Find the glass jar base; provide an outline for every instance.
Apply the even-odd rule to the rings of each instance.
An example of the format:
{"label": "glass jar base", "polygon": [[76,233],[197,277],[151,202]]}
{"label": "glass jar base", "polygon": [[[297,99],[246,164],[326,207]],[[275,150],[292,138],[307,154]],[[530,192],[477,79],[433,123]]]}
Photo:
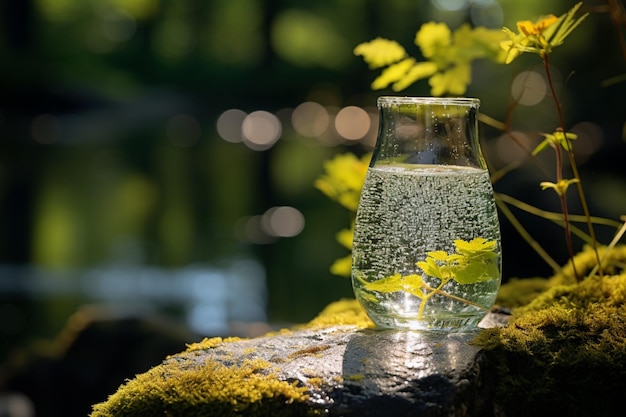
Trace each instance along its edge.
{"label": "glass jar base", "polygon": [[478,325],[484,317],[484,313],[481,314],[440,317],[427,317],[423,319],[400,317],[378,316],[370,315],[370,319],[376,324],[377,328],[386,329],[417,331],[422,331],[445,332],[449,333],[474,331],[478,329]]}

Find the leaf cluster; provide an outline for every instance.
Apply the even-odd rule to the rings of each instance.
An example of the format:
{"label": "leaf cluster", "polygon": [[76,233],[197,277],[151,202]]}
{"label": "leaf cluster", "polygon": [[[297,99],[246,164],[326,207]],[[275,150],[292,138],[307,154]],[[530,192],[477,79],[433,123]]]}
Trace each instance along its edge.
{"label": "leaf cluster", "polygon": [[354,54],[362,57],[372,70],[385,67],[382,72],[372,83],[372,89],[379,90],[391,86],[394,91],[402,91],[421,79],[429,78],[432,96],[453,95],[463,95],[471,81],[471,64],[473,60],[487,58],[501,63],[505,56],[499,44],[504,40],[504,34],[499,30],[493,30],[482,27],[473,28],[468,25],[463,25],[453,32],[445,23],[428,22],[422,25],[416,34],[414,42],[419,48],[424,60],[422,61],[410,56],[398,42],[382,38],[359,44],[354,50]]}
{"label": "leaf cluster", "polygon": [[[559,129],[551,134],[542,133],[545,139],[536,146],[532,153],[533,157],[549,147],[556,149],[556,148],[560,147],[567,151],[572,151],[572,146],[571,141],[577,139],[577,135],[573,133],[567,132]],[[560,179],[555,183],[546,181],[539,183],[543,190],[550,189],[554,189],[559,196],[565,196],[566,192],[570,185],[580,182],[578,178],[572,179]]]}
{"label": "leaf cluster", "polygon": [[534,23],[526,20],[517,22],[517,34],[508,28],[504,28],[505,33],[509,39],[501,43],[502,48],[507,51],[505,63],[510,63],[521,54],[525,52],[535,53],[543,56],[549,54],[554,47],[561,45],[569,34],[584,21],[588,13],[576,18],[576,14],[582,5],[582,2],[578,2],[574,7],[564,14],[559,17],[552,15],[544,16]]}
{"label": "leaf cluster", "polygon": [[411,294],[423,300],[427,299],[451,280],[464,285],[487,281],[499,277],[499,271],[496,251],[497,242],[478,237],[470,241],[458,240],[453,241],[457,252],[451,254],[444,251],[436,251],[428,252],[425,261],[420,261],[415,264],[427,275],[438,279],[442,282],[435,290],[423,281],[422,275],[414,274],[403,276],[399,273],[370,283],[365,283],[365,289],[378,292],[394,292],[403,291]]}
{"label": "leaf cluster", "polygon": [[425,261],[417,262],[417,265],[428,275],[438,278],[442,281],[448,282],[451,278],[460,284],[471,284],[491,280],[498,276],[499,272],[497,261],[497,255],[495,251],[497,245],[496,241],[488,241],[481,237],[475,238],[470,241],[456,240],[454,242],[456,253],[450,254],[444,251],[439,251],[429,252]]}
{"label": "leaf cluster", "polygon": [[[315,180],[314,186],[332,200],[337,202],[349,211],[352,217],[356,214],[361,192],[371,157],[370,153],[364,155],[360,158],[352,153],[345,153],[337,155],[324,163],[324,174]],[[330,268],[332,274],[348,278],[351,273],[351,255],[347,255],[334,261]],[[341,229],[336,235],[336,240],[346,249],[351,250],[354,227],[353,222],[350,228]]]}
{"label": "leaf cluster", "polygon": [[576,140],[578,136],[576,134],[568,132],[563,132],[562,130],[558,130],[550,134],[542,133],[542,136],[544,136],[544,140],[537,145],[531,154],[534,156],[541,152],[549,147],[555,147],[559,146],[568,151],[572,148],[571,143],[572,140]]}
{"label": "leaf cluster", "polygon": [[360,158],[351,153],[345,153],[336,156],[332,159],[325,162],[324,165],[325,174],[315,180],[314,186],[321,191],[332,200],[336,201],[351,212],[356,212],[360,196],[361,191],[371,156],[371,154],[367,154]]}

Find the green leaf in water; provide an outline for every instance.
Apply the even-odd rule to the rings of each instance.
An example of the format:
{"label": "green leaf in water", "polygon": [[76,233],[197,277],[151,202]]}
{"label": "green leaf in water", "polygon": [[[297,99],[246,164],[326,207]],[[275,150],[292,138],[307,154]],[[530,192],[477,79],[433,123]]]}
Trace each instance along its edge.
{"label": "green leaf in water", "polygon": [[422,278],[420,275],[414,274],[403,276],[399,273],[393,275],[373,282],[368,283],[364,286],[365,290],[388,293],[403,291],[411,294],[419,298],[423,298],[424,294],[422,290]]}

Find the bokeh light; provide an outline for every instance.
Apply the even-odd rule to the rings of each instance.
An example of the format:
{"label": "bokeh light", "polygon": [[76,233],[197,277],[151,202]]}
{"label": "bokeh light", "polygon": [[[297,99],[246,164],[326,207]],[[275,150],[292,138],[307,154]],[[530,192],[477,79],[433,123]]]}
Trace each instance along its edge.
{"label": "bokeh light", "polygon": [[437,8],[441,10],[450,11],[456,11],[464,9],[468,7],[469,1],[467,0],[431,0],[431,3]]}
{"label": "bokeh light", "polygon": [[534,139],[524,132],[514,131],[507,134],[503,134],[496,139],[495,146],[496,156],[501,163],[506,164],[521,161],[529,157],[537,143],[537,139]]}
{"label": "bokeh light", "polygon": [[261,215],[244,216],[235,223],[234,232],[236,237],[241,241],[254,244],[263,245],[269,244],[274,242],[279,238],[287,238],[294,237],[300,234],[304,228],[305,224],[305,219],[303,214],[296,208],[289,206],[275,206],[267,210]]}
{"label": "bokeh light", "polygon": [[580,122],[573,126],[570,130],[571,133],[575,133],[577,136],[573,149],[576,157],[576,161],[579,165],[585,162],[597,151],[601,148],[604,142],[604,134],[602,128],[597,124],[590,122]]}
{"label": "bokeh light", "polygon": [[330,116],[327,110],[319,103],[309,101],[302,103],[295,108],[292,114],[291,122],[294,129],[299,135],[306,137],[315,138],[320,136],[326,132],[330,123]]}
{"label": "bokeh light", "polygon": [[369,114],[362,108],[354,106],[349,106],[340,110],[335,117],[335,128],[340,136],[348,140],[358,140],[364,138],[366,134],[370,131],[371,125],[371,120]]}
{"label": "bokeh light", "polygon": [[234,225],[234,234],[237,239],[243,242],[261,245],[273,243],[277,238],[266,233],[263,226],[263,215],[255,215],[253,216],[244,216],[237,220]]}
{"label": "bokeh light", "polygon": [[360,142],[365,148],[369,150],[373,150],[376,144],[378,132],[379,120],[379,116],[378,112],[376,108],[368,108],[366,110],[369,116],[371,123],[370,129],[366,136],[362,138]]}
{"label": "bokeh light", "polygon": [[470,17],[474,26],[483,26],[489,28],[501,28],[504,24],[504,12],[500,4],[494,0],[473,0],[470,7]]}
{"label": "bokeh light", "polygon": [[520,105],[531,106],[536,105],[544,99],[547,93],[548,87],[544,77],[536,71],[523,71],[515,77],[511,86],[511,93],[513,97]]}
{"label": "bokeh light", "polygon": [[221,138],[227,142],[236,143],[242,142],[243,139],[242,134],[242,124],[248,113],[238,109],[230,109],[223,112],[217,119],[216,128],[217,132]]}
{"label": "bokeh light", "polygon": [[259,110],[251,113],[244,118],[241,128],[244,143],[250,148],[254,150],[265,150],[271,148],[276,141],[280,138],[282,131],[282,126],[280,120],[274,115],[266,111]]}
{"label": "bokeh light", "polygon": [[303,230],[305,222],[303,214],[295,208],[288,206],[281,206],[279,207],[273,207],[266,211],[262,217],[262,225],[265,231],[270,235],[278,237],[293,237],[298,235]]}

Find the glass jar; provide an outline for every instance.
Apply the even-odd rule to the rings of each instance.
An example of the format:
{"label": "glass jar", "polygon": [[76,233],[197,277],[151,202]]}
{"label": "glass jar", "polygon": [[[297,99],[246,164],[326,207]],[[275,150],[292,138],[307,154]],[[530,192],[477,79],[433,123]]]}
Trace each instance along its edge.
{"label": "glass jar", "polygon": [[499,225],[490,177],[480,148],[477,123],[479,99],[466,98],[379,97],[378,104],[380,123],[376,146],[366,176],[355,220],[352,254],[352,282],[355,296],[378,327],[413,330],[462,331],[474,329],[494,303],[501,279],[501,242]]}

